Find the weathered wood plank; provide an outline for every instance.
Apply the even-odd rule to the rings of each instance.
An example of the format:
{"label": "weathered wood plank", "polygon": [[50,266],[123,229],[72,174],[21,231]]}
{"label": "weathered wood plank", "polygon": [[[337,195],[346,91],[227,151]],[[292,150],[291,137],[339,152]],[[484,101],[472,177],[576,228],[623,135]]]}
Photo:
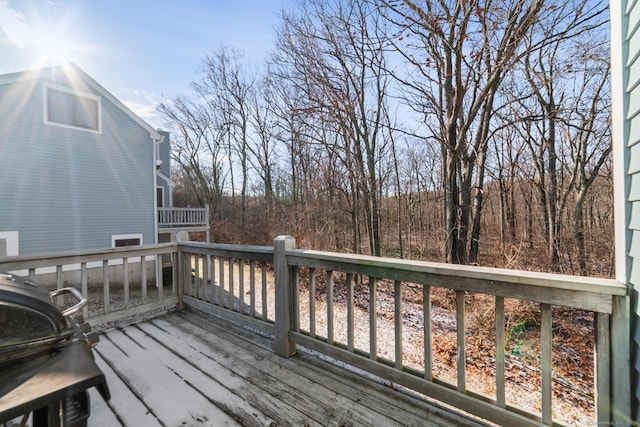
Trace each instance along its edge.
{"label": "weathered wood plank", "polygon": [[[300,377],[300,373],[292,369],[300,367],[296,358],[278,358],[271,349],[255,345],[253,341],[240,338],[201,318],[198,327],[194,329],[189,320],[171,321],[172,325],[184,331],[190,331],[194,334],[183,338],[190,341],[195,336],[207,343],[218,343],[207,348],[219,363],[228,364],[229,368],[251,383],[259,385],[265,392],[272,394],[292,408],[281,408],[281,421],[287,420],[287,412],[294,408],[298,409],[309,417],[312,425],[381,425],[400,426],[400,424],[379,413],[372,412],[353,401],[351,395],[341,395],[331,389],[334,380],[333,376],[327,374],[316,378]],[[191,345],[196,346],[200,344],[189,341]],[[260,362],[256,366],[256,357]],[[165,324],[157,324],[163,328]]]}
{"label": "weathered wood plank", "polygon": [[147,407],[151,408],[162,424],[171,426],[188,425],[201,420],[214,420],[219,425],[242,425],[228,414],[214,405],[193,387],[175,374],[171,366],[177,362],[165,363],[157,357],[158,347],[146,347],[132,339],[120,330],[112,330],[103,336],[102,347],[99,351],[104,359],[114,362],[111,367],[122,379],[126,379],[126,384]]}
{"label": "weathered wood plank", "polygon": [[[298,406],[306,404],[306,399],[312,400],[315,405],[328,403],[330,407],[322,407],[321,413],[327,411],[332,413],[330,418],[325,418],[319,425],[333,425],[340,420],[347,425],[372,425],[376,426],[399,425],[453,425],[450,420],[444,423],[440,420],[430,420],[425,406],[419,405],[423,412],[408,404],[404,410],[397,407],[401,394],[394,396],[395,392],[363,378],[352,375],[340,369],[333,370],[324,362],[316,361],[327,369],[309,370],[308,358],[298,356],[286,359],[277,357],[271,350],[271,341],[247,331],[230,330],[212,320],[197,313],[188,314],[181,312],[172,317],[171,324],[185,330],[189,330],[206,341],[212,343],[216,340],[225,346],[230,345],[226,350],[231,354],[239,353],[236,358],[251,363],[260,357],[260,370],[267,372],[278,372],[278,380],[283,382],[292,394],[301,398]],[[383,388],[386,392],[371,396],[372,387]],[[197,316],[197,329],[193,329],[192,323],[193,316]],[[247,351],[238,352],[240,347]],[[214,351],[221,351],[216,345]],[[412,411],[406,412],[409,407]]]}
{"label": "weathered wood plank", "polygon": [[[244,426],[267,426],[276,421],[269,416],[262,413],[255,407],[246,402],[247,394],[243,392],[242,387],[246,382],[237,380],[237,374],[218,364],[205,362],[210,360],[205,355],[189,348],[185,353],[180,351],[184,346],[181,339],[185,336],[171,335],[158,328],[151,329],[148,325],[136,325],[126,328],[126,335],[140,347],[153,350],[153,362],[166,367],[200,395],[206,398],[213,406]],[[208,419],[217,422],[217,418]],[[211,411],[216,416],[218,411]]]}
{"label": "weathered wood plank", "polygon": [[[153,411],[140,400],[138,398],[130,387],[118,375],[110,366],[116,362],[105,359],[101,351],[112,344],[108,342],[101,342],[94,353],[96,362],[104,374],[111,393],[111,398],[108,405],[110,412],[122,420],[123,424],[127,426],[160,426],[162,425]],[[93,408],[93,402],[98,399],[103,399],[96,393],[97,398],[92,400],[92,414],[90,418],[90,425],[101,418],[94,413],[99,409],[99,406]],[[124,353],[120,352],[117,361],[126,361],[127,357]],[[117,424],[103,424],[96,422],[95,425],[119,425]]]}
{"label": "weathered wood plank", "polygon": [[89,425],[92,426],[125,426],[124,425],[103,399],[95,388],[92,388],[88,391],[90,400],[90,416]]}
{"label": "weathered wood plank", "polygon": [[310,422],[318,422],[313,415],[308,416],[299,410],[306,407],[317,411],[319,409],[311,403],[302,402],[292,395],[290,390],[273,376],[278,370],[266,371],[255,359],[261,355],[255,355],[253,360],[239,357],[229,352],[227,346],[217,346],[218,338],[214,341],[208,341],[214,335],[206,335],[206,329],[198,328],[192,331],[190,325],[179,322],[166,321],[162,318],[136,325],[146,334],[163,343],[204,376],[212,377],[223,387],[252,406],[267,419],[273,419],[276,423],[286,421],[298,426]]}

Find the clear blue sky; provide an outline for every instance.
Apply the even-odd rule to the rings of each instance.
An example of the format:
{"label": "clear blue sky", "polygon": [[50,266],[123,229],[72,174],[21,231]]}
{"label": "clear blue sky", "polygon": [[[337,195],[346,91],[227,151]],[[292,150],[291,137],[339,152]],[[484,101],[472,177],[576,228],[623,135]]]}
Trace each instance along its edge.
{"label": "clear blue sky", "polygon": [[170,97],[188,90],[204,56],[224,44],[243,50],[248,60],[259,64],[272,47],[280,10],[293,4],[292,0],[39,0],[0,0],[0,74],[59,64],[64,61],[74,62],[122,101],[154,126],[161,125],[154,115],[154,105],[163,97]]}

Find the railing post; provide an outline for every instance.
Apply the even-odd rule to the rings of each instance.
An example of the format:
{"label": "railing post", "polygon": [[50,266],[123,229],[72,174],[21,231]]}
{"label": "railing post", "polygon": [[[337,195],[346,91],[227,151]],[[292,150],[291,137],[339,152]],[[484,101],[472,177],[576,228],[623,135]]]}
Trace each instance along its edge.
{"label": "railing post", "polygon": [[630,342],[631,338],[630,331],[630,297],[626,296],[614,296],[613,300],[610,331],[611,331],[611,348],[612,352],[611,367],[611,378],[612,384],[611,388],[612,400],[611,414],[612,418],[611,423],[614,425],[631,425],[631,368],[630,359],[631,353]]}
{"label": "railing post", "polygon": [[185,264],[185,258],[182,249],[182,242],[188,241],[188,233],[184,232],[179,232],[175,234],[175,238],[177,245],[177,252],[175,257],[176,265],[173,266],[173,269],[177,268],[177,276],[175,273],[172,277],[177,277],[177,285],[178,309],[182,310],[186,308],[186,304],[184,302],[183,297],[185,286],[185,270],[187,267]]}
{"label": "railing post", "polygon": [[289,340],[289,331],[294,330],[294,321],[293,317],[294,309],[294,303],[293,299],[294,293],[292,287],[295,282],[291,276],[291,271],[288,265],[286,257],[286,250],[291,249],[295,249],[295,238],[288,236],[279,236],[274,239],[274,260],[275,282],[275,350],[277,354],[283,357],[291,357],[296,351],[295,344]]}

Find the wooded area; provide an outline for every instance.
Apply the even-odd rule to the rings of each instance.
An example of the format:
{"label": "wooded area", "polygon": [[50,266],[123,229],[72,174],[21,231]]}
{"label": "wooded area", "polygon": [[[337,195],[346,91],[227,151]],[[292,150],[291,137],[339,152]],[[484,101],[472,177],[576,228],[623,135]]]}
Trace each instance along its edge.
{"label": "wooded area", "polygon": [[613,225],[608,2],[579,0],[550,1],[310,0],[282,12],[273,52],[263,64],[249,64],[235,48],[221,45],[203,60],[201,72],[194,78],[193,90],[164,103],[159,108],[172,133],[175,206],[211,206],[213,242],[267,244],[278,234],[293,234],[301,247],[408,258],[602,276],[613,275]]}

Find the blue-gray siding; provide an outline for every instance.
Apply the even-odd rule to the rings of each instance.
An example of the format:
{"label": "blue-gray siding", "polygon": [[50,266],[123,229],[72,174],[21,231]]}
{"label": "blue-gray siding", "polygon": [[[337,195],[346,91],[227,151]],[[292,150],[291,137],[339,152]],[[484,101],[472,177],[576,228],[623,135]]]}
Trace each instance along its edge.
{"label": "blue-gray siding", "polygon": [[[73,87],[64,75],[50,76],[45,72],[41,79],[0,85],[0,231],[19,231],[20,255],[61,251],[111,247],[111,235],[119,234],[143,233],[144,244],[155,242],[154,225],[153,146],[149,133],[117,106],[102,97],[102,134],[45,124],[43,120],[43,80],[52,81],[57,85]],[[77,88],[84,92],[101,95],[89,86],[74,82]]]}
{"label": "blue-gray siding", "polygon": [[633,313],[631,317],[632,345],[632,389],[634,393],[632,405],[632,416],[635,421],[640,420],[640,307],[639,303],[640,283],[640,3],[636,0],[630,0],[623,3],[624,7],[623,30],[623,51],[625,66],[624,81],[627,97],[624,107],[627,121],[625,125],[625,134],[627,138],[627,143],[629,167],[627,172],[629,191],[628,202],[630,207],[629,230],[631,239],[629,253],[631,268],[630,282],[633,287],[632,300]]}

